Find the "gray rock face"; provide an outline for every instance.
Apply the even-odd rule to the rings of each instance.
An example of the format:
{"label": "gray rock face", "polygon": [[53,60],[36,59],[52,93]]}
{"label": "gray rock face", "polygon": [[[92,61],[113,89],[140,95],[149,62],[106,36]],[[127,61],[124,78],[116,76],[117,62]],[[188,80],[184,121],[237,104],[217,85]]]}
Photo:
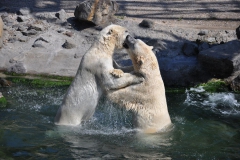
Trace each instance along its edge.
{"label": "gray rock face", "polygon": [[197,44],[188,42],[187,42],[185,43],[184,44],[182,49],[184,54],[184,55],[189,56],[193,56],[198,54],[198,48]]}
{"label": "gray rock face", "polygon": [[219,78],[224,78],[228,77],[235,71],[236,71],[240,70],[240,41],[236,40],[235,40],[224,44],[216,46],[200,52],[198,57],[204,68],[209,71],[214,77]]}
{"label": "gray rock face", "polygon": [[84,20],[92,22],[97,25],[105,25],[109,23],[113,20],[113,16],[118,10],[118,5],[116,1],[110,0],[86,0],[78,5],[75,10],[74,15],[78,20]]}

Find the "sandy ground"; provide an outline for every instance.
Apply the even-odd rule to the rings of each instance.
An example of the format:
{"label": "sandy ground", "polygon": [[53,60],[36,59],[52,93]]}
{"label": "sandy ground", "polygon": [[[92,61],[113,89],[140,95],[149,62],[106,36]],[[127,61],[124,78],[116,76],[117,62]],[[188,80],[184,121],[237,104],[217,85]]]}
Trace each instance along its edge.
{"label": "sandy ground", "polygon": [[[162,25],[171,26],[176,26],[189,28],[206,29],[236,29],[240,24],[240,0],[198,0],[200,1],[192,0],[130,0],[118,0],[120,7],[119,11],[117,15],[123,17],[127,20],[141,21],[143,19],[150,19]],[[10,8],[10,12],[15,12],[19,8],[28,6],[34,12],[40,12],[59,11],[60,9],[64,9],[71,15],[73,15],[74,10],[77,4],[84,0],[20,0],[22,1],[14,0],[0,0],[0,6],[4,6]]]}

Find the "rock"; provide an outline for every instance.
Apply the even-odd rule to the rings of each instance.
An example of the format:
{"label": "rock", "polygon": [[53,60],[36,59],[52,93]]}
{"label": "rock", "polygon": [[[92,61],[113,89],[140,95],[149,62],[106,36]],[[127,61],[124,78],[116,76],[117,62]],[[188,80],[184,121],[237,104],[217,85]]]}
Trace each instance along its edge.
{"label": "rock", "polygon": [[66,40],[64,44],[61,46],[66,49],[71,49],[76,47],[76,45],[71,42],[70,42]]}
{"label": "rock", "polygon": [[9,43],[13,43],[17,41],[17,38],[15,37],[9,37],[8,42]]}
{"label": "rock", "polygon": [[8,72],[19,73],[26,73],[27,70],[26,69],[23,63],[21,62],[17,62],[15,63],[10,67],[8,68]]}
{"label": "rock", "polygon": [[30,17],[26,16],[18,16],[17,19],[18,22],[24,22],[28,21]]}
{"label": "rock", "polygon": [[22,31],[20,32],[25,31],[29,28],[26,26],[22,25],[18,25],[16,30],[18,31]]}
{"label": "rock", "polygon": [[201,51],[205,50],[209,48],[210,48],[209,44],[205,42],[204,42],[200,44],[199,43],[198,50]]}
{"label": "rock", "polygon": [[44,31],[44,26],[41,24],[31,24],[28,29],[29,30],[34,29],[32,30],[40,31]]}
{"label": "rock", "polygon": [[233,91],[240,91],[240,71],[235,72],[232,76],[231,76],[225,79],[225,81],[230,87]]}
{"label": "rock", "polygon": [[197,44],[188,42],[184,43],[184,44],[182,48],[182,52],[183,50],[184,55],[189,56],[193,56],[198,54],[198,48]]}
{"label": "rock", "polygon": [[62,21],[66,21],[68,17],[68,16],[64,9],[61,9],[60,11],[55,14],[55,15],[58,19]]}
{"label": "rock", "polygon": [[3,26],[4,26],[1,16],[0,19],[0,48],[2,48],[3,44]]}
{"label": "rock", "polygon": [[162,78],[163,78],[164,84],[166,86],[193,86],[197,84],[205,82],[210,78],[208,73],[205,71],[203,69],[199,63],[197,57],[195,56],[190,56],[178,55],[180,56],[170,57],[159,57],[158,60],[159,65]]}
{"label": "rock", "polygon": [[[3,87],[10,87],[12,84],[12,82],[0,77],[0,85]],[[1,99],[1,94],[0,97]],[[1,92],[0,91],[0,93],[1,93]]]}
{"label": "rock", "polygon": [[108,24],[114,20],[113,14],[114,15],[118,10],[118,5],[116,1],[112,0],[86,0],[78,5],[75,10],[74,15],[79,21],[84,20],[92,22],[97,25],[104,25]]}
{"label": "rock", "polygon": [[24,36],[22,36],[17,39],[21,42],[27,42],[28,41],[28,37]]}
{"label": "rock", "polygon": [[143,20],[139,25],[140,27],[149,28],[154,28],[154,22],[150,20]]}
{"label": "rock", "polygon": [[240,39],[240,26],[236,28],[236,34],[238,39]]}
{"label": "rock", "polygon": [[63,34],[69,37],[72,37],[74,33],[72,32],[67,31]]}
{"label": "rock", "polygon": [[24,8],[20,8],[18,12],[17,10],[17,14],[20,15],[29,15],[31,11],[30,10],[28,7],[22,7]]}
{"label": "rock", "polygon": [[213,37],[209,37],[205,40],[209,43],[215,43],[216,41],[217,40]]}
{"label": "rock", "polygon": [[215,36],[215,39],[217,43],[221,44],[227,42],[227,34],[222,32],[218,32]]}
{"label": "rock", "polygon": [[209,31],[207,30],[200,30],[200,33],[199,31],[198,35],[203,36],[204,35],[208,35]]}
{"label": "rock", "polygon": [[200,61],[204,68],[208,71],[216,78],[224,78],[228,77],[235,71],[236,71],[240,70],[240,41],[236,40],[235,40],[219,45],[200,52],[198,56],[199,61]]}
{"label": "rock", "polygon": [[49,42],[41,37],[37,39],[36,39],[33,45],[31,46],[34,47],[45,48],[45,44],[48,43],[49,43]]}
{"label": "rock", "polygon": [[25,36],[27,36],[36,35],[38,33],[35,29],[29,29],[31,30],[24,31],[21,33]]}
{"label": "rock", "polygon": [[58,20],[59,20],[56,16],[56,14],[45,12],[42,13],[41,11],[40,13],[36,13],[35,16],[36,17],[41,20],[45,20],[49,23],[54,23]]}

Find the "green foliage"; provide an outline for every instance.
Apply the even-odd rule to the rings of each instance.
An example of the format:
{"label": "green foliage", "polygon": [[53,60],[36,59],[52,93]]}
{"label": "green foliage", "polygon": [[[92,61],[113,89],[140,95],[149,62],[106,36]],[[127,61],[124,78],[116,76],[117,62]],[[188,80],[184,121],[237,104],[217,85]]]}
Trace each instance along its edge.
{"label": "green foliage", "polygon": [[227,84],[222,80],[220,79],[212,79],[206,83],[201,84],[198,86],[202,86],[205,91],[208,92],[212,92],[210,93],[216,92],[220,92],[229,91]]}
{"label": "green foliage", "polygon": [[1,97],[0,100],[0,108],[5,108],[7,104],[7,101],[5,97]]}

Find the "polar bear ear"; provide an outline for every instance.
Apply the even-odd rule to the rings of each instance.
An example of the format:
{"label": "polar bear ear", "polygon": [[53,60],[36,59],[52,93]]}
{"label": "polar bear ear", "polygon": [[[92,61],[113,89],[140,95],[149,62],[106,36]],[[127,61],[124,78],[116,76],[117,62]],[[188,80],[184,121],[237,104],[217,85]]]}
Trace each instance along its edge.
{"label": "polar bear ear", "polygon": [[153,46],[149,46],[149,47],[152,51],[153,47]]}

